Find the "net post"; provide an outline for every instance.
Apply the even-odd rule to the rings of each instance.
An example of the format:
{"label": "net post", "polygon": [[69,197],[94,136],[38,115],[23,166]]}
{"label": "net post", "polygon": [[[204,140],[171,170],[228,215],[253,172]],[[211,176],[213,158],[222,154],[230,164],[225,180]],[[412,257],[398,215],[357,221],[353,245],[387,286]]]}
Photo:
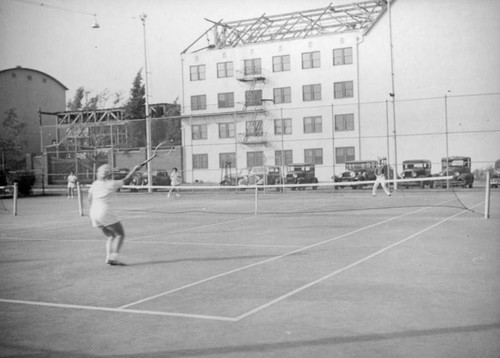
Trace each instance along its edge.
{"label": "net post", "polygon": [[254,210],[254,214],[256,217],[258,210],[258,187],[256,184],[255,189],[255,199]]}
{"label": "net post", "polygon": [[13,184],[14,189],[13,196],[13,216],[17,216],[17,208],[18,190],[18,184],[19,183],[15,182]]}
{"label": "net post", "polygon": [[490,213],[489,215],[490,205],[490,172],[487,172],[486,175],[486,183],[485,188],[486,186],[485,193],[485,200],[484,217],[485,219],[489,219]]}
{"label": "net post", "polygon": [[83,198],[81,192],[81,187],[79,182],[77,182],[77,196],[78,200],[79,212],[80,216],[84,216],[83,213]]}

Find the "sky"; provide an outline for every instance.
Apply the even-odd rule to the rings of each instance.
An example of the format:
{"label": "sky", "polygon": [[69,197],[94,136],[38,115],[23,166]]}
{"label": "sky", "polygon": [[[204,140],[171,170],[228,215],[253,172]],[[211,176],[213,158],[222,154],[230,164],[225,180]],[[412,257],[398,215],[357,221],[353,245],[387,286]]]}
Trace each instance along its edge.
{"label": "sky", "polygon": [[[134,77],[145,65],[144,43],[146,43],[147,54],[149,103],[171,103],[181,96],[181,52],[207,30],[211,25],[205,18],[214,21],[230,21],[291,12],[317,8],[324,8],[330,4],[329,0],[153,0],[0,0],[0,70],[21,66],[43,72],[55,78],[67,87],[66,100],[72,99],[77,88],[83,86],[90,96],[106,91],[111,95],[106,107],[113,107],[113,95],[118,92],[124,99],[128,98]],[[145,41],[141,14],[146,14]],[[96,20],[100,28],[91,28]],[[347,1],[334,1],[339,5]]]}

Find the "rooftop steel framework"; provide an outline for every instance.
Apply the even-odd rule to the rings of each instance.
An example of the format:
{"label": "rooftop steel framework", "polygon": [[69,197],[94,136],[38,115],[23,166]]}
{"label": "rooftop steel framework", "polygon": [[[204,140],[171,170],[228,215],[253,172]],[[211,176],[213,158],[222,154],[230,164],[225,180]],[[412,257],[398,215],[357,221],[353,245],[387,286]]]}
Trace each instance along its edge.
{"label": "rooftop steel framework", "polygon": [[[371,0],[336,6],[329,3],[328,7],[268,16],[264,14],[256,18],[225,22],[221,20],[217,22],[205,19],[212,23],[211,27],[181,53],[196,52],[208,49],[218,49],[256,43],[304,38],[328,34],[333,34],[354,31],[368,31],[385,11],[387,7],[387,0]],[[194,49],[195,45],[199,46],[206,35],[208,46]]]}

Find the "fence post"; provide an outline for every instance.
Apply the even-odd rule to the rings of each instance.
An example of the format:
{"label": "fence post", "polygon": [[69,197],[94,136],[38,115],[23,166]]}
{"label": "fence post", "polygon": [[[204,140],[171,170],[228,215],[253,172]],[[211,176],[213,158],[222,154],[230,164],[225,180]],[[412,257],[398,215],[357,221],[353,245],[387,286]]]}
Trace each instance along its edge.
{"label": "fence post", "polygon": [[255,198],[254,211],[254,215],[257,215],[258,207],[258,187],[259,186],[255,185]]}
{"label": "fence post", "polygon": [[484,217],[485,219],[489,219],[490,201],[490,172],[487,172],[486,175],[486,182],[485,187],[486,185],[485,196],[485,202]]}
{"label": "fence post", "polygon": [[18,183],[16,182],[14,182],[13,187],[14,185],[13,202],[13,216],[17,216],[17,208],[18,190]]}
{"label": "fence post", "polygon": [[80,216],[84,216],[83,211],[83,198],[81,192],[81,187],[79,182],[77,182],[77,196],[78,200],[79,212]]}

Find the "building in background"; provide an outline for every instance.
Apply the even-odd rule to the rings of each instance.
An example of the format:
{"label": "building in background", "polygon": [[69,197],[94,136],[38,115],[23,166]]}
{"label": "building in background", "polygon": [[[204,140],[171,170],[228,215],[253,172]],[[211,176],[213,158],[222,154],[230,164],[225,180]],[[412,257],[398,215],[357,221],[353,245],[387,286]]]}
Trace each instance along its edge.
{"label": "building in background", "polygon": [[351,160],[367,160],[385,157],[401,172],[401,161],[415,158],[432,160],[434,172],[438,172],[442,157],[456,155],[472,156],[474,168],[486,167],[500,157],[500,105],[498,25],[498,4],[486,0],[475,3],[463,0],[428,1],[392,0],[374,0],[291,13],[227,22],[216,22],[180,55],[182,61],[184,177],[187,182],[205,181],[218,182],[228,165],[236,170],[258,166],[307,162],[316,164],[316,175],[320,181],[327,181],[344,170],[344,162]]}
{"label": "building in background", "polygon": [[66,91],[69,89],[59,81],[51,76],[38,70],[18,67],[0,71],[0,120],[3,120],[6,112],[12,109],[15,110],[18,119],[26,124],[26,137],[27,141],[26,154],[39,154],[43,152],[42,148],[52,143],[57,138],[56,133],[55,120],[52,124],[52,127],[48,127],[49,123],[44,123],[43,137],[41,137],[39,111],[48,112],[59,112],[65,110],[66,102]]}

